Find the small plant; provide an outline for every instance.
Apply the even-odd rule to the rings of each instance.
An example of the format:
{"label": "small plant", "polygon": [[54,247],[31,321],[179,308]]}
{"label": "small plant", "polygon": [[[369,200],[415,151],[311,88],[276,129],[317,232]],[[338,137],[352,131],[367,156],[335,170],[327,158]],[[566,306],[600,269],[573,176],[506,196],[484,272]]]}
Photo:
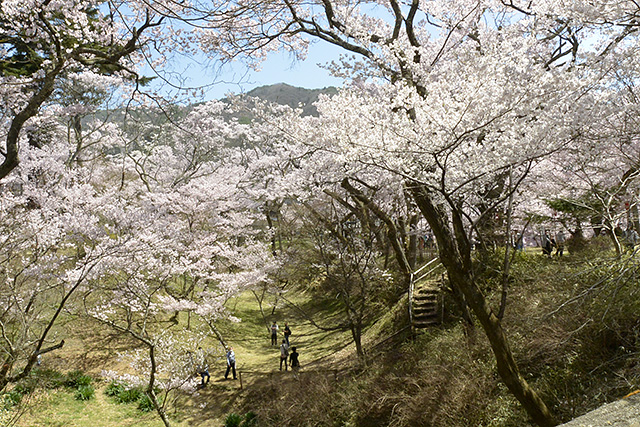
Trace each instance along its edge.
{"label": "small plant", "polygon": [[2,399],[2,405],[4,409],[9,409],[17,405],[21,402],[23,396],[24,395],[14,389],[1,395]]}
{"label": "small plant", "polygon": [[91,377],[86,375],[80,370],[75,370],[77,371],[72,371],[67,374],[64,383],[65,386],[71,388],[77,388],[81,386],[86,386],[90,385],[92,381]]}
{"label": "small plant", "polygon": [[244,417],[244,421],[242,422],[241,427],[256,427],[258,424],[258,419],[256,413],[252,412],[247,412]]}
{"label": "small plant", "polygon": [[243,418],[241,415],[233,413],[231,413],[226,416],[224,427],[240,427],[242,420],[243,422]]}
{"label": "small plant", "polygon": [[119,381],[114,380],[109,383],[104,392],[107,396],[113,397],[117,397],[119,394],[124,392],[127,388],[127,384]]}
{"label": "small plant", "polygon": [[257,427],[257,415],[253,412],[248,412],[243,416],[233,413],[228,414],[226,418],[224,427]]}
{"label": "small plant", "polygon": [[150,397],[146,394],[142,394],[139,399],[138,408],[140,410],[144,412],[150,412],[154,410],[155,409],[152,401]]}
{"label": "small plant", "polygon": [[133,402],[138,401],[143,393],[140,388],[131,388],[129,389],[125,389],[115,397],[117,402],[125,404]]}
{"label": "small plant", "polygon": [[75,394],[75,399],[78,400],[86,401],[92,399],[95,395],[95,391],[93,386],[89,384],[90,385],[80,385],[76,391]]}

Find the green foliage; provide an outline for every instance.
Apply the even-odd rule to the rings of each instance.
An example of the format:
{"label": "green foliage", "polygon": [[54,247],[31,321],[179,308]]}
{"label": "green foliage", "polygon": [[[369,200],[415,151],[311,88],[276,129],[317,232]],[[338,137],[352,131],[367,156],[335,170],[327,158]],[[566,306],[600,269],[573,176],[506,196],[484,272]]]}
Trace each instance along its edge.
{"label": "green foliage", "polygon": [[235,413],[229,413],[225,419],[225,422],[224,427],[240,427],[241,424],[244,418],[240,415]]}
{"label": "green foliage", "polygon": [[256,427],[258,424],[258,418],[256,413],[252,411],[246,413],[244,417],[244,421],[242,422],[241,427]]}
{"label": "green foliage", "polygon": [[92,399],[95,395],[95,391],[93,386],[89,384],[90,385],[80,385],[76,391],[74,395],[75,399],[77,400],[86,401]]}
{"label": "green foliage", "polygon": [[20,77],[29,76],[39,70],[42,64],[45,59],[36,52],[35,47],[35,43],[27,43],[20,37],[12,37],[10,38],[5,38],[1,41],[8,47],[5,54],[0,59],[0,76],[9,77],[7,76]]}
{"label": "green foliage", "polygon": [[154,410],[155,409],[152,400],[146,393],[141,395],[138,401],[138,405],[137,408],[143,412],[150,412]]}
{"label": "green foliage", "polygon": [[24,396],[31,394],[35,388],[36,382],[30,378],[26,378],[20,382],[15,385],[10,391],[0,394],[0,401],[1,403],[0,408],[9,409],[20,404]]}
{"label": "green foliage", "polygon": [[116,403],[125,404],[137,402],[138,403],[137,408],[143,412],[149,412],[154,410],[155,408],[151,399],[144,391],[142,387],[131,387],[125,382],[114,380],[109,383],[104,392],[108,396],[113,398]]}
{"label": "green foliage", "polygon": [[141,388],[135,387],[137,388],[129,388],[124,390],[115,397],[116,402],[125,404],[134,402],[138,401],[143,394],[144,394]]}
{"label": "green foliage", "polygon": [[20,404],[21,400],[22,402],[23,394],[18,390],[14,389],[1,395],[2,400],[2,409],[9,409]]}
{"label": "green foliage", "polygon": [[127,390],[126,389],[126,383],[121,382],[116,380],[114,380],[109,383],[105,389],[104,394],[110,397],[115,397]]}
{"label": "green foliage", "polygon": [[66,378],[64,381],[64,385],[69,388],[78,388],[81,386],[86,386],[90,385],[92,381],[91,377],[86,375],[80,370],[70,371],[66,376]]}
{"label": "green foliage", "polygon": [[251,411],[242,416],[235,413],[229,413],[225,419],[224,427],[256,427],[258,424],[258,418],[256,412]]}

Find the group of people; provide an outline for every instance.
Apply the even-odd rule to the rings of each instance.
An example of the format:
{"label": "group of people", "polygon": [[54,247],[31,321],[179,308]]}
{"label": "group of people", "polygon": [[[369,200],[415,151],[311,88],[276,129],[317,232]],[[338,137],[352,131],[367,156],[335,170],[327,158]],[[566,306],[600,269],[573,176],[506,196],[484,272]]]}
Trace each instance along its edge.
{"label": "group of people", "polygon": [[566,238],[564,233],[562,230],[555,234],[555,238],[551,236],[549,231],[545,230],[542,236],[542,243],[541,241],[542,251],[543,255],[550,257],[552,256],[553,248],[556,248],[555,256],[562,256],[564,252],[564,247],[566,242]]}
{"label": "group of people", "polygon": [[[289,327],[287,322],[285,322],[283,332],[284,339],[283,337],[280,347],[280,371],[282,371],[282,366],[287,371],[289,365],[291,367],[295,378],[297,378],[300,366],[298,356],[297,348],[293,345],[291,348],[289,339],[291,335],[291,330]],[[270,327],[271,333],[271,346],[277,345],[279,326],[275,320]]]}
{"label": "group of people", "polygon": [[[294,376],[297,380],[300,366],[297,349],[295,346],[290,347],[290,343],[291,329],[285,321],[283,332],[283,338],[280,347],[280,372],[283,365],[287,372],[289,365],[294,373]],[[200,387],[204,387],[210,380],[209,366],[206,355],[202,347],[199,347],[195,356],[197,360],[193,360],[194,356],[191,351],[186,351],[189,358],[189,364],[196,367],[196,372],[201,378]],[[223,378],[227,380],[231,372],[234,380],[237,379],[236,370],[236,361],[235,354],[231,346],[227,346],[225,355],[227,368]],[[274,321],[270,328],[271,332],[271,346],[277,345],[279,328],[278,323]]]}

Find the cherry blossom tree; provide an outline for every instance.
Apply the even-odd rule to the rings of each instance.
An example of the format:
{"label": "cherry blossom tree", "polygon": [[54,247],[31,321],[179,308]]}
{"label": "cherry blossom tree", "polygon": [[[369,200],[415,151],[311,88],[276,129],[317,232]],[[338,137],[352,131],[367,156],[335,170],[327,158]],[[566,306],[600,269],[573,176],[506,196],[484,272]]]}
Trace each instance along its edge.
{"label": "cherry blossom tree", "polygon": [[[555,425],[552,415],[519,373],[499,320],[476,285],[470,253],[470,232],[518,187],[537,160],[565,146],[578,143],[585,127],[597,122],[593,108],[606,100],[600,94],[611,89],[609,71],[631,56],[635,48],[637,5],[633,2],[521,2],[471,1],[457,2],[412,2],[406,6],[394,1],[363,3],[325,1],[312,5],[303,2],[233,3],[215,4],[205,17],[196,6],[186,12],[202,19],[198,32],[210,48],[230,58],[245,54],[259,59],[267,51],[284,48],[303,56],[306,42],[323,39],[357,56],[335,65],[336,72],[362,80],[389,81],[387,85],[373,87],[364,94],[345,95],[323,114],[334,120],[332,151],[348,146],[348,153],[359,161],[400,175],[435,234],[443,263],[453,284],[461,290],[491,342],[501,377],[538,425]],[[499,185],[508,169],[513,172],[513,185]],[[478,211],[482,195],[495,194],[482,211]],[[331,141],[326,137],[316,141]]]}
{"label": "cherry blossom tree", "polygon": [[4,158],[0,167],[0,179],[5,177],[19,164],[19,150],[24,126],[44,107],[49,105],[59,83],[85,71],[106,75],[114,75],[140,83],[144,81],[134,69],[135,55],[149,39],[145,37],[150,30],[159,26],[163,19],[147,8],[139,10],[116,3],[101,4],[93,1],[68,2],[38,1],[27,2],[11,1],[4,2],[0,15],[0,29],[2,42],[0,46],[0,76],[3,81],[3,112],[4,142],[2,152]]}

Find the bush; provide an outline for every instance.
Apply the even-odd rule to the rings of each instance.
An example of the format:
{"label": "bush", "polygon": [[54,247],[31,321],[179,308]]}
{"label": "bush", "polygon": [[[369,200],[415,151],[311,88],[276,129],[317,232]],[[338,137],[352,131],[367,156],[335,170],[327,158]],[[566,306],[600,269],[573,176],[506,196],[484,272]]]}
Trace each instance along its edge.
{"label": "bush", "polygon": [[80,370],[75,370],[77,371],[72,371],[67,374],[64,383],[65,386],[71,388],[78,388],[81,386],[87,386],[91,384],[92,378],[86,375]]}
{"label": "bush", "polygon": [[138,401],[142,397],[143,393],[141,389],[136,387],[136,388],[125,389],[121,392],[115,396],[116,402],[125,404]]}
{"label": "bush", "polygon": [[241,422],[243,421],[243,417],[238,414],[232,413],[231,413],[226,416],[224,427],[240,427]]}
{"label": "bush", "polygon": [[139,399],[138,408],[140,410],[144,412],[150,412],[154,410],[155,409],[152,401],[150,397],[146,394],[142,394]]}
{"label": "bush", "polygon": [[114,380],[109,383],[104,392],[106,396],[115,397],[119,395],[119,394],[124,392],[127,388],[127,384],[119,381]]}
{"label": "bush", "polygon": [[2,405],[4,409],[9,409],[17,405],[22,401],[23,394],[14,389],[10,391],[2,394]]}
{"label": "bush", "polygon": [[95,395],[95,391],[92,385],[83,385],[79,386],[75,393],[75,399],[78,400],[86,401],[92,399]]}
{"label": "bush", "polygon": [[249,412],[245,414],[244,420],[241,425],[241,427],[256,427],[258,423],[258,421],[257,416],[255,412]]}

